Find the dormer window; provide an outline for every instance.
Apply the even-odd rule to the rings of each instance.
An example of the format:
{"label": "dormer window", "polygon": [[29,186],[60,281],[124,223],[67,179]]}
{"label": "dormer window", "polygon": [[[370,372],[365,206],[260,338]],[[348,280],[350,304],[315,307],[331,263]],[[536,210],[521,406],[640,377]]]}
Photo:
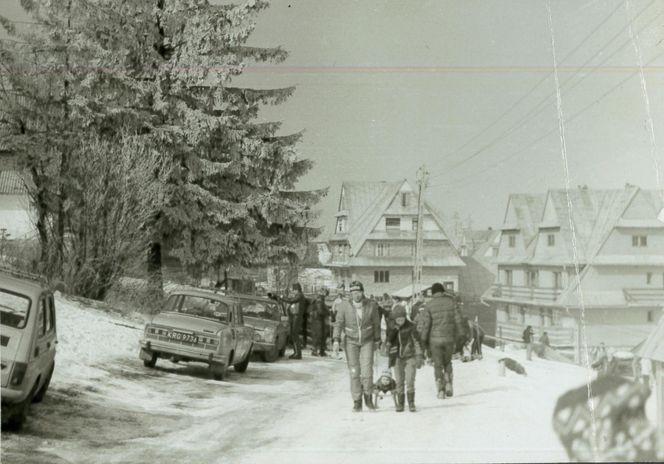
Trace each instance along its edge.
{"label": "dormer window", "polygon": [[511,248],[515,248],[516,244],[516,236],[514,235],[509,235],[508,238],[508,246]]}
{"label": "dormer window", "polygon": [[401,206],[403,207],[407,207],[408,205],[408,194],[406,193],[402,193],[401,196]]}
{"label": "dormer window", "polygon": [[550,248],[551,247],[555,246],[555,235],[553,234],[547,234],[547,244]]}
{"label": "dormer window", "polygon": [[400,218],[386,218],[385,221],[386,229],[391,230],[399,230],[400,228]]}
{"label": "dormer window", "polygon": [[346,232],[346,217],[340,217],[337,219],[337,223],[336,232],[338,233],[342,233]]}
{"label": "dormer window", "polygon": [[632,246],[635,247],[647,247],[647,236],[645,235],[633,235],[632,238]]}

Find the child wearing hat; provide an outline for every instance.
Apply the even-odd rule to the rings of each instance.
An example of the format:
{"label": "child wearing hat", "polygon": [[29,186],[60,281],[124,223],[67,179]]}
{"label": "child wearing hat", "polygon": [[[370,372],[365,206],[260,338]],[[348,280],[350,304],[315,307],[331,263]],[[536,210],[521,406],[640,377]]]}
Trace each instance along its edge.
{"label": "child wearing hat", "polygon": [[416,370],[422,367],[424,363],[423,352],[418,333],[413,323],[406,319],[406,309],[401,306],[397,306],[392,311],[391,317],[394,322],[388,330],[386,343],[389,356],[389,367],[394,367],[396,386],[396,412],[404,412],[404,386],[406,387],[409,409],[412,413],[416,411],[415,402],[415,384]]}

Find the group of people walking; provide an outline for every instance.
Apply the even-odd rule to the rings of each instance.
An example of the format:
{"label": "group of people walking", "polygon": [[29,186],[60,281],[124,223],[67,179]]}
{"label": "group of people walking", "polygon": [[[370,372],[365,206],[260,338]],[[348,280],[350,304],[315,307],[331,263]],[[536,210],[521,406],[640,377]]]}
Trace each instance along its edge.
{"label": "group of people walking", "polygon": [[408,320],[405,306],[397,305],[388,312],[380,309],[375,301],[366,297],[362,283],[354,280],[349,287],[350,300],[338,302],[333,334],[333,351],[338,354],[343,339],[344,349],[350,376],[350,387],[354,412],[362,411],[363,401],[368,410],[375,410],[372,395],[375,354],[381,347],[381,317],[388,317],[384,351],[389,355],[389,367],[394,369],[396,404],[396,411],[404,411],[406,396],[410,412],[415,410],[415,387],[416,371],[424,365],[425,357],[433,360],[437,397],[442,399],[453,395],[453,380],[452,359],[459,339],[465,335],[464,322],[455,298],[445,290],[442,284],[436,282],[432,287],[432,299],[425,304],[419,305],[418,311]]}

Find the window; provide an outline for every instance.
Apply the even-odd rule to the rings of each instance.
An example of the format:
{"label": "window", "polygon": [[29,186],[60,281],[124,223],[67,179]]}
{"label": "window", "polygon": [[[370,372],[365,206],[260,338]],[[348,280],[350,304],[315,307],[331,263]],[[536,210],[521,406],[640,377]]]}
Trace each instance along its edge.
{"label": "window", "polygon": [[561,289],[562,287],[562,273],[560,272],[554,272],[553,275],[553,287],[556,289]]}
{"label": "window", "polygon": [[647,272],[646,277],[646,282],[647,284],[651,284],[652,280],[652,276],[653,276],[652,272]]}
{"label": "window", "polygon": [[647,236],[645,235],[633,235],[632,238],[632,246],[635,247],[647,247]]}
{"label": "window", "polygon": [[528,286],[534,288],[538,288],[539,286],[539,275],[538,271],[528,271],[527,275],[528,281]]}
{"label": "window", "polygon": [[344,217],[339,217],[337,220],[337,228],[336,232],[338,233],[342,233],[346,231],[346,218]]}
{"label": "window", "polygon": [[515,248],[516,244],[516,236],[512,235],[509,235],[508,238],[508,244],[510,248]]}
{"label": "window", "polygon": [[444,287],[446,292],[454,292],[454,282],[450,281],[447,281],[442,283]]}
{"label": "window", "polygon": [[401,196],[401,203],[402,207],[407,207],[408,205],[408,194],[406,193],[402,193]]}
{"label": "window", "polygon": [[389,281],[389,271],[374,271],[374,282],[377,283],[388,283]]}
{"label": "window", "polygon": [[553,234],[548,234],[547,237],[547,245],[550,247],[555,246],[555,235]]}
{"label": "window", "polygon": [[649,310],[647,314],[647,322],[654,322],[653,311],[651,310]]}
{"label": "window", "polygon": [[390,254],[390,247],[389,243],[379,243],[375,245],[375,256],[380,257],[389,256]]}
{"label": "window", "polygon": [[209,318],[218,320],[222,322],[228,322],[229,309],[230,309],[229,305],[221,301],[197,296],[185,295],[181,306],[178,311],[179,312],[201,317]]}
{"label": "window", "polygon": [[419,219],[415,218],[413,219],[412,220],[412,231],[417,231],[418,225],[418,220]]}
{"label": "window", "polygon": [[508,286],[512,286],[513,284],[513,271],[511,270],[505,270],[505,284]]}
{"label": "window", "polygon": [[37,324],[37,328],[38,336],[42,336],[45,335],[47,328],[48,311],[47,308],[46,299],[42,298],[39,302],[38,315]]}
{"label": "window", "polygon": [[493,257],[497,257],[498,255],[498,251],[499,251],[498,247],[493,247],[492,250],[492,255]]}
{"label": "window", "polygon": [[511,322],[518,322],[519,320],[519,315],[518,306],[514,305],[508,305],[507,310],[508,321]]}
{"label": "window", "polygon": [[400,218],[387,218],[385,219],[386,229],[400,229]]}
{"label": "window", "polygon": [[525,307],[521,306],[520,308],[519,306],[519,321],[521,324],[525,324],[526,320],[526,311]]}
{"label": "window", "polygon": [[410,245],[411,255],[412,256],[414,257],[416,252],[416,245],[415,243],[411,243]]}

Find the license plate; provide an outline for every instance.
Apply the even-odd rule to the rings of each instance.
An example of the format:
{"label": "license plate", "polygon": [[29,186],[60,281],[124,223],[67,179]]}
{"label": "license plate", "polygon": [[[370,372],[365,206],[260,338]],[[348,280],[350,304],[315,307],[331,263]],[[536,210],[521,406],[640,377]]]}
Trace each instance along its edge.
{"label": "license plate", "polygon": [[168,333],[168,337],[173,340],[194,343],[198,343],[198,336],[180,332],[172,331]]}

